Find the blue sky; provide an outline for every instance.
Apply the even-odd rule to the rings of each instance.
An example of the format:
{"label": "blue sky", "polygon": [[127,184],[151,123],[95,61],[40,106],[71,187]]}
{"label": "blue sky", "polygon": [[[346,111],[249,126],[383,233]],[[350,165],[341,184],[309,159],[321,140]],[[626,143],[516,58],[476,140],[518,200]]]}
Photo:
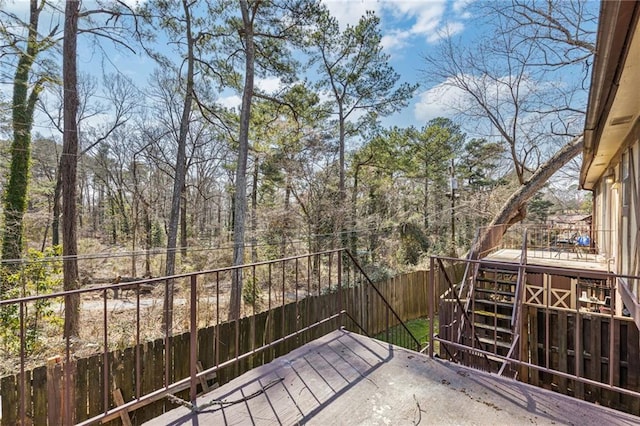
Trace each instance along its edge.
{"label": "blue sky", "polygon": [[[444,34],[461,35],[474,34],[476,30],[472,17],[468,11],[468,6],[475,0],[323,0],[334,16],[336,16],[342,26],[355,25],[360,17],[368,10],[374,11],[381,19],[384,51],[391,56],[391,64],[401,76],[401,81],[412,83],[420,82],[421,86],[407,108],[391,117],[385,118],[382,124],[403,126],[414,125],[420,127],[430,119],[441,115],[450,116],[453,112],[446,107],[448,96],[454,96],[453,92],[439,87],[428,87],[423,84],[424,77],[420,70],[424,68],[422,57],[430,51]],[[86,36],[79,38],[79,52],[78,65],[82,73],[94,73],[99,75],[103,63],[108,73],[116,69],[133,79],[136,84],[143,87],[147,84],[148,78],[155,66],[152,60],[139,53],[137,57],[124,50],[115,50],[111,44],[105,42],[101,47],[105,55],[88,42]],[[4,6],[14,10],[26,18],[29,0],[9,0]],[[219,101],[228,106],[238,105],[240,99],[237,94],[222,92]],[[279,83],[276,79],[263,79],[256,82],[264,89],[276,89]],[[135,4],[136,0],[126,0],[131,4]]]}
{"label": "blue sky", "polygon": [[356,24],[360,16],[368,10],[373,10],[381,19],[384,51],[391,56],[391,64],[401,76],[402,81],[413,83],[419,82],[420,86],[410,104],[406,109],[384,120],[383,124],[403,126],[413,125],[420,127],[433,118],[440,116],[450,116],[454,113],[448,106],[448,96],[455,96],[455,92],[447,90],[440,86],[425,86],[421,70],[425,68],[422,59],[440,40],[446,33],[455,36],[475,34],[477,30],[468,9],[473,0],[325,0],[325,4],[343,25]]}

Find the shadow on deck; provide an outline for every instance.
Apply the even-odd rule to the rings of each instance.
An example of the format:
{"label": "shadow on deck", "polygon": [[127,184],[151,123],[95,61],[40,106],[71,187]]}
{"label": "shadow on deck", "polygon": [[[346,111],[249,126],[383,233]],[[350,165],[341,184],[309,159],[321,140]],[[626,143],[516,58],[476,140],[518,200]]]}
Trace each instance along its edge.
{"label": "shadow on deck", "polygon": [[640,423],[640,418],[585,402],[509,379],[470,369],[346,331],[337,330],[305,345],[269,363],[252,370],[198,399],[199,412],[193,412],[186,407],[178,408],[152,420],[145,425],[263,424],[432,424],[526,424],[634,425]]}

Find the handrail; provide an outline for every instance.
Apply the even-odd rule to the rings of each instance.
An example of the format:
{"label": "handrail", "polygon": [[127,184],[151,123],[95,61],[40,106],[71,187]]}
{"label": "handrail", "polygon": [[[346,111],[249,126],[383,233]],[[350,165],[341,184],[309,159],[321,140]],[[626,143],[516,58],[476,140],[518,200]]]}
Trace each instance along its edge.
{"label": "handrail", "polygon": [[[453,284],[446,271],[443,264],[441,259],[437,258],[438,263],[440,267],[444,274],[446,280],[455,297],[456,305],[461,308],[463,317],[466,321],[470,321],[468,317],[467,311],[463,309],[462,303],[458,296],[453,288]],[[481,348],[481,343],[478,336],[474,330],[473,334],[474,340]],[[488,363],[489,360],[485,354],[485,359]],[[458,335],[458,340],[460,337]]]}
{"label": "handrail", "polygon": [[521,297],[521,293],[523,286],[523,282],[525,278],[525,267],[527,263],[527,230],[525,227],[523,234],[523,241],[521,251],[521,255],[520,264],[518,268],[518,272],[516,284],[516,288],[514,298],[514,305],[515,311],[513,316],[511,322],[512,327],[515,326],[519,311],[520,311]]}
{"label": "handrail", "polygon": [[565,373],[561,371],[548,368],[520,360],[508,360],[507,357],[477,348],[472,348],[458,343],[447,341],[437,336],[433,338],[443,345],[450,346],[464,350],[472,350],[481,354],[487,355],[507,361],[511,361],[516,364],[542,372],[553,374],[563,378],[577,381],[581,383],[595,386],[603,389],[617,392],[637,398],[640,398],[640,392],[635,391],[611,384],[607,384],[583,377],[578,374],[573,374]]}
{"label": "handrail", "polygon": [[[624,286],[619,282],[615,285],[614,279],[624,279],[625,276],[605,271],[537,265],[527,263],[526,250],[529,244],[529,237],[522,241],[523,254],[518,264],[503,261],[458,259],[447,257],[432,257],[431,264],[436,265],[446,261],[466,262],[472,265],[510,266],[514,273],[517,265],[519,276],[515,296],[515,310],[512,317],[513,337],[509,346],[504,345],[507,353],[495,347],[491,349],[477,348],[474,341],[458,341],[454,333],[449,333],[441,327],[442,333],[434,333],[433,340],[439,342],[444,357],[446,353],[457,353],[456,357],[450,357],[457,362],[463,362],[470,367],[484,368],[482,354],[500,360],[497,364],[493,364],[498,375],[510,372],[517,374],[521,372],[520,367],[531,368],[566,378],[637,396],[638,392],[628,393],[629,391],[613,385],[613,368],[625,359],[616,358],[616,364],[609,360],[609,373],[602,382],[590,381],[584,377],[587,372],[577,367],[573,369],[576,373],[568,374],[567,370],[548,364],[549,354],[556,350],[548,338],[541,343],[546,355],[532,361],[519,349],[526,347],[528,351],[538,350],[540,340],[529,341],[523,326],[526,320],[535,321],[536,316],[528,319],[524,308],[524,304],[527,276],[534,274],[545,274],[578,277],[604,281],[599,288],[611,297],[612,309],[621,295]],[[573,300],[576,304],[575,308],[568,309],[562,306],[555,306],[550,309],[548,302],[528,302],[532,306],[536,306],[549,318],[551,311],[564,312],[567,316],[575,315],[574,327],[579,327],[573,337],[573,346],[581,356],[589,351],[587,343],[582,344],[583,334],[578,332],[582,327],[582,318],[591,320],[608,317],[609,336],[614,336],[614,320],[627,323],[632,327],[633,318],[622,318],[620,311],[616,313],[613,309],[607,314],[581,310],[578,300]],[[452,299],[448,304],[441,306],[440,315],[441,320],[453,318],[455,303]],[[612,337],[609,341],[609,354],[616,353]],[[432,294],[432,305],[438,301],[440,294]],[[628,276],[633,279],[640,284],[640,276]],[[457,354],[471,354],[468,358]],[[607,352],[602,348],[603,354]]]}
{"label": "handrail", "polygon": [[371,286],[381,299],[388,310],[392,313],[394,317],[409,335],[412,339],[416,346],[416,351],[420,351],[420,343],[418,340],[408,328],[405,323],[398,315],[395,310],[391,306],[386,299],[381,293],[377,287],[364,271],[360,265],[349,250],[344,249],[344,253],[352,260],[353,264],[360,272],[367,281],[370,287]]}
{"label": "handrail", "polygon": [[[477,274],[478,269],[477,264],[474,268],[471,280],[468,280],[469,270],[471,264],[467,262],[457,297],[458,301],[462,297],[467,286],[469,286],[468,292],[469,296],[463,308],[462,307],[464,313],[468,310],[471,298],[473,294],[473,287]],[[477,258],[479,247],[479,241],[481,233],[480,229],[477,229],[475,237],[471,245],[471,248],[466,259],[471,260]],[[458,327],[458,341],[461,337],[465,326],[465,318],[463,317]],[[454,315],[457,315],[458,304],[454,309]],[[455,293],[455,289],[452,286],[451,291]]]}
{"label": "handrail", "polygon": [[[516,348],[519,344],[520,336],[520,325],[522,301],[522,292],[526,275],[527,254],[528,236],[528,231],[526,227],[523,232],[523,239],[521,253],[520,264],[519,264],[513,303],[513,314],[511,319],[511,323],[513,339],[506,358],[511,359]],[[507,360],[504,360],[498,372],[498,375],[502,375],[508,364]]]}
{"label": "handrail", "polygon": [[346,250],[344,249],[334,249],[324,251],[259,262],[247,264],[198,271],[158,277],[148,278],[120,283],[114,283],[101,286],[96,286],[71,290],[65,290],[60,292],[0,300],[0,307],[11,304],[22,303],[26,303],[38,300],[56,298],[72,295],[77,295],[91,292],[107,290],[120,289],[130,287],[135,287],[142,284],[152,284],[161,283],[170,280],[174,280],[182,278],[189,278],[200,275],[207,275],[243,269],[247,269],[271,264],[287,262],[317,256],[329,255]]}

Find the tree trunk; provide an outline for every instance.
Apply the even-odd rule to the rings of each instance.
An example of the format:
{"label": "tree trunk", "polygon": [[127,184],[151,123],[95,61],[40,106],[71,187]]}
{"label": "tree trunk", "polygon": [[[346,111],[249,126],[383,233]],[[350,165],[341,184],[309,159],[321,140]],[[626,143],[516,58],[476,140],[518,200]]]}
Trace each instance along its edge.
{"label": "tree trunk", "polygon": [[[63,51],[63,70],[64,92],[63,102],[64,114],[64,123],[63,146],[61,161],[62,192],[63,264],[63,286],[65,291],[79,289],[77,254],[77,228],[76,221],[77,217],[76,192],[78,141],[77,113],[78,109],[77,72],[76,58],[77,54],[77,35],[80,0],[68,0],[65,9],[65,21]],[[65,337],[74,337],[79,335],[79,308],[80,302],[78,294],[65,297],[65,322],[64,333]]]}
{"label": "tree trunk", "polygon": [[346,232],[346,194],[345,171],[345,141],[346,137],[345,128],[345,120],[342,102],[339,102],[339,185],[339,194],[337,227],[338,233],[338,241],[340,241],[340,248],[344,248],[348,247],[349,238]]}
{"label": "tree trunk", "polygon": [[60,230],[59,232],[60,221],[61,199],[62,181],[60,163],[56,172],[56,185],[54,191],[53,197],[52,226],[52,245],[55,246],[60,244]]}
{"label": "tree trunk", "polygon": [[258,259],[257,250],[257,205],[257,192],[259,172],[259,164],[257,156],[254,161],[254,167],[252,179],[253,179],[252,185],[251,206],[251,253],[252,263],[257,263]]}
{"label": "tree trunk", "polygon": [[183,258],[187,256],[187,249],[188,245],[187,236],[187,202],[186,185],[183,185],[181,193],[181,202],[180,225],[180,241],[181,255]]}
{"label": "tree trunk", "polygon": [[113,198],[110,194],[109,199],[109,208],[111,219],[111,232],[112,244],[115,245],[117,244],[118,232],[117,222],[116,217],[116,213],[115,202]]}
{"label": "tree trunk", "polygon": [[[248,149],[248,137],[251,103],[254,85],[254,71],[255,49],[253,37],[253,21],[250,13],[248,0],[239,0],[242,16],[243,26],[241,35],[244,39],[245,51],[245,78],[240,117],[239,142],[238,160],[235,179],[234,208],[234,217],[233,238],[234,242],[233,265],[238,266],[244,264],[244,244],[246,208],[247,204],[246,195],[246,176]],[[229,313],[229,321],[240,318],[242,286],[242,272],[240,268],[232,276],[232,282]]]}
{"label": "tree trunk", "polygon": [[[30,0],[30,14],[26,50],[19,55],[13,86],[12,114],[13,139],[11,147],[11,160],[8,184],[5,189],[4,206],[4,223],[2,245],[2,260],[21,259],[23,244],[23,219],[27,206],[27,196],[31,149],[31,134],[35,104],[42,89],[42,82],[38,82],[29,94],[29,83],[31,70],[38,51],[38,28],[40,9],[38,0]],[[2,288],[1,293],[6,289]]]}
{"label": "tree trunk", "polygon": [[359,181],[359,177],[360,165],[356,163],[355,167],[354,178],[354,186],[352,190],[351,204],[351,208],[350,221],[351,229],[349,233],[349,247],[352,255],[357,259],[362,260],[358,258],[357,248],[358,246],[358,235],[356,230],[357,228],[356,220],[357,216],[357,201]]}
{"label": "tree trunk", "polygon": [[[194,40],[191,29],[190,3],[186,0],[182,0],[185,17],[187,48],[187,68],[185,96],[180,124],[172,200],[168,230],[167,253],[165,275],[170,276],[175,275],[175,265],[178,229],[182,189],[184,185],[186,162],[186,143],[193,98],[194,74],[194,54],[193,50]],[[165,291],[163,329],[171,334],[173,319],[173,280],[166,280],[165,285]]]}
{"label": "tree trunk", "polygon": [[287,175],[287,183],[285,189],[284,205],[285,221],[285,226],[282,233],[281,238],[280,257],[285,259],[286,255],[287,236],[289,232],[289,216],[290,206],[291,186],[289,183],[289,178]]}
{"label": "tree trunk", "polygon": [[424,190],[423,211],[423,219],[424,231],[429,234],[429,214],[428,210],[429,204],[429,178],[425,174],[424,186]]}
{"label": "tree trunk", "polygon": [[[502,232],[504,234],[510,226],[522,220],[526,217],[526,210],[527,202],[544,186],[551,176],[576,156],[582,152],[583,144],[583,136],[581,135],[576,137],[568,143],[537,169],[535,173],[509,197],[498,214],[494,218],[488,227],[498,226],[503,225]],[[480,236],[478,250],[481,252],[485,250],[490,242],[490,233],[488,229]]]}

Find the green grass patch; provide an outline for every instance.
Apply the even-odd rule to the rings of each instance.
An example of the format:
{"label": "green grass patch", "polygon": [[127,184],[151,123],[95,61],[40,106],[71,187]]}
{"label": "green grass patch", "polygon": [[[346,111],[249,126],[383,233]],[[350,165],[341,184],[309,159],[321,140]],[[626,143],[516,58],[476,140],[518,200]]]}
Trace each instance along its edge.
{"label": "green grass patch", "polygon": [[[389,333],[383,332],[373,337],[379,340],[386,341],[395,345],[415,349],[412,345],[413,341],[406,334],[406,330],[400,325],[390,328]],[[420,343],[421,348],[425,346],[430,341],[429,336],[429,318],[419,318],[406,322],[405,324],[407,328]],[[434,332],[437,332],[438,325],[436,317]],[[387,341],[387,335],[389,338]]]}

